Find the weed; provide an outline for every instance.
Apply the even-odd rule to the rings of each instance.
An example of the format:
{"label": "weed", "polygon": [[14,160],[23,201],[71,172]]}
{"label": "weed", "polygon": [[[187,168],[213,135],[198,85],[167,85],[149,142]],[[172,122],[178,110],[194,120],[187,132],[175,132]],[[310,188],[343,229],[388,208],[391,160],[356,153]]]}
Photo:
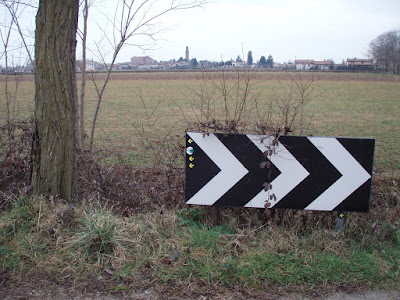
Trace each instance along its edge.
{"label": "weed", "polygon": [[184,208],[176,211],[176,213],[181,225],[192,225],[196,224],[203,223],[205,222],[207,218],[206,209],[204,206],[198,206],[196,207]]}

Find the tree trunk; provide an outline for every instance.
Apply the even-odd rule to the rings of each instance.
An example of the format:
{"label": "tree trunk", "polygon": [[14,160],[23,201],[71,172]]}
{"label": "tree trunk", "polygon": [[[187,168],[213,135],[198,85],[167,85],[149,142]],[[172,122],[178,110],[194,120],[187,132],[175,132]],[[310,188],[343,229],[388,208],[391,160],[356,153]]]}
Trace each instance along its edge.
{"label": "tree trunk", "polygon": [[35,60],[36,64],[35,83],[35,111],[34,116],[35,126],[32,149],[32,168],[31,181],[34,188],[34,192],[55,195],[71,202],[76,196],[76,110],[77,97],[75,63],[76,37],[79,4],[79,0],[66,0],[60,1],[40,0],[36,20],[35,45]]}

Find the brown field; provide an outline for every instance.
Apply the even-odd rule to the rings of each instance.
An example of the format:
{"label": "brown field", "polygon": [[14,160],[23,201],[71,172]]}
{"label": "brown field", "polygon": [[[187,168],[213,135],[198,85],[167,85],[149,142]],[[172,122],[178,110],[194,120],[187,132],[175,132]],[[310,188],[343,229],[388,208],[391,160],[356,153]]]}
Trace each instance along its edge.
{"label": "brown field", "polygon": [[[146,155],[153,155],[149,145],[140,145],[144,138],[138,132],[145,132],[147,137],[152,140],[161,140],[169,133],[182,135],[188,127],[187,123],[197,121],[199,98],[197,94],[203,86],[219,83],[224,75],[229,81],[234,81],[238,73],[231,71],[227,72],[215,71],[204,72],[180,71],[163,71],[161,72],[113,72],[107,88],[101,108],[96,130],[95,145],[100,149],[111,151],[123,151],[124,157],[137,163],[144,163]],[[399,160],[400,154],[400,77],[390,74],[359,73],[304,72],[300,75],[303,81],[312,80],[316,99],[307,106],[305,113],[308,126],[294,134],[308,134],[330,136],[369,137],[376,138],[375,169],[384,168],[396,173],[400,166]],[[269,99],[280,92],[291,83],[288,76],[292,76],[297,73],[256,71],[242,71],[241,75],[246,73],[251,76],[253,94],[259,103],[268,103]],[[34,84],[32,74],[24,77],[18,88],[17,114],[19,118],[25,118],[32,114],[33,108]],[[86,129],[89,133],[96,101],[96,95],[93,83],[88,81],[85,113],[86,121]],[[94,78],[99,85],[103,82],[105,74],[97,73]],[[4,119],[4,104],[2,100],[0,118]],[[0,76],[0,81],[4,81],[4,76]],[[152,114],[151,119],[145,116]],[[247,119],[250,123],[255,120]]]}

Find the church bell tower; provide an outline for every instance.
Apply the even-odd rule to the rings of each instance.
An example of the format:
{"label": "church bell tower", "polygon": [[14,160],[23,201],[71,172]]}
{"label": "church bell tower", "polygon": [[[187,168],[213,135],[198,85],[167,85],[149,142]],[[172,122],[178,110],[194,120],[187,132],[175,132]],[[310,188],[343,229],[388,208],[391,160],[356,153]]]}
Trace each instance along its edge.
{"label": "church bell tower", "polygon": [[185,58],[188,62],[189,60],[189,49],[187,45],[185,53]]}

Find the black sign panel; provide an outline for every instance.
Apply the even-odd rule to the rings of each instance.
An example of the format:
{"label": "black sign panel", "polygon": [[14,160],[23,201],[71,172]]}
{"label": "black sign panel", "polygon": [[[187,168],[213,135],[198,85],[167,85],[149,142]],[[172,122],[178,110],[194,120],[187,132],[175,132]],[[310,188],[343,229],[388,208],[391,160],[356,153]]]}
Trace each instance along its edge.
{"label": "black sign panel", "polygon": [[368,211],[372,177],[373,160],[375,139],[322,137],[284,136],[277,138],[272,136],[187,132],[186,141],[185,200],[187,204],[222,206],[264,207],[330,211]]}

